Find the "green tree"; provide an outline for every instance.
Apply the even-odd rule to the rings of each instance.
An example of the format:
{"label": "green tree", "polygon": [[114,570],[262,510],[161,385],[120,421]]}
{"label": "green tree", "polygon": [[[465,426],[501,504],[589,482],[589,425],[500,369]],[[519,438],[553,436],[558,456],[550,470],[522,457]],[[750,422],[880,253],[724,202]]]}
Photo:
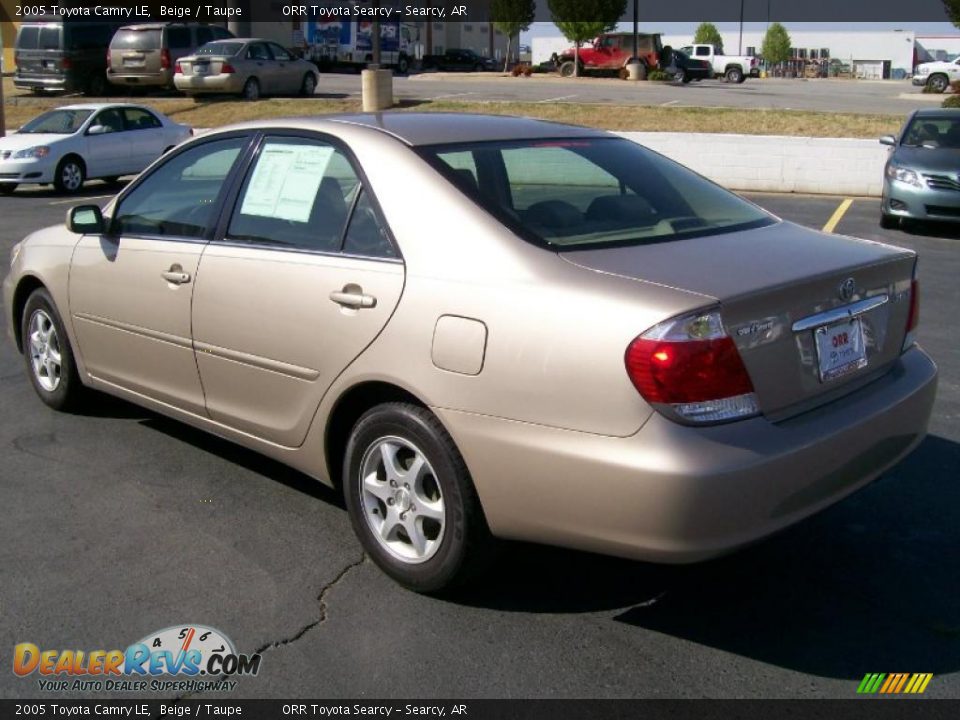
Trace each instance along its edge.
{"label": "green tree", "polygon": [[774,21],[770,26],[765,35],[763,40],[761,52],[764,60],[767,64],[776,64],[785,62],[791,58],[791,39],[784,26]]}
{"label": "green tree", "polygon": [[956,27],[960,28],[960,0],[943,0],[943,4],[947,15],[949,19]]}
{"label": "green tree", "polygon": [[722,49],[723,45],[722,38],[717,28],[714,24],[707,22],[702,22],[697,29],[693,41],[694,44],[705,44],[712,45],[718,54],[723,54]]}
{"label": "green tree", "polygon": [[520,33],[527,30],[534,20],[536,7],[535,0],[492,0],[491,7],[491,15],[494,19],[493,23],[496,29],[507,36],[507,49],[504,66],[504,72],[506,72],[509,62],[512,39]]}
{"label": "green tree", "polygon": [[593,39],[603,33],[614,29],[626,10],[627,0],[548,0],[548,4],[554,23],[565,37],[574,43],[574,76],[579,74],[579,48],[585,42]]}

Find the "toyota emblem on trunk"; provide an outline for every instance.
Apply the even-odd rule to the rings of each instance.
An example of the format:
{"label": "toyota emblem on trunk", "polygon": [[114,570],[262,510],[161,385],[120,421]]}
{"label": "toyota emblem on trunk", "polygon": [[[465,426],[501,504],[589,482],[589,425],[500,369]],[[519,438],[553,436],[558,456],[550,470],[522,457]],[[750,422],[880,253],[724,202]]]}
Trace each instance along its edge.
{"label": "toyota emblem on trunk", "polygon": [[846,301],[850,300],[854,295],[856,291],[856,285],[855,280],[851,277],[843,281],[839,287],[839,296],[841,300]]}

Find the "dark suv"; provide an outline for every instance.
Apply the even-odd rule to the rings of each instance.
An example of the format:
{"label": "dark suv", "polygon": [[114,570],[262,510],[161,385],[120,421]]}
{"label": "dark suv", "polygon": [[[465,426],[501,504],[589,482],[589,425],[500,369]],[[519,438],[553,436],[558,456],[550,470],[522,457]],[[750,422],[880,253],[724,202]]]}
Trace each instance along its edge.
{"label": "dark suv", "polygon": [[13,84],[18,88],[30,89],[38,93],[46,91],[82,92],[89,95],[102,95],[106,87],[106,52],[113,34],[124,23],[104,21],[93,22],[52,19],[24,22],[18,30],[15,49],[16,71]]}

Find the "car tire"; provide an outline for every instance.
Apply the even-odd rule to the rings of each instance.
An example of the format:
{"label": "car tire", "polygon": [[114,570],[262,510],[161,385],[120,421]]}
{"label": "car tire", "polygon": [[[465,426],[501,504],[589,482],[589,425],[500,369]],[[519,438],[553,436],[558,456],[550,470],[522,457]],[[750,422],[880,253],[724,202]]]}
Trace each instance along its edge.
{"label": "car tire", "polygon": [[255,78],[249,78],[244,85],[241,94],[244,100],[252,102],[259,100],[260,96],[260,86],[259,81]]}
{"label": "car tire", "polygon": [[55,410],[68,411],[80,406],[84,389],[80,381],[73,353],[61,319],[52,299],[47,290],[41,287],[35,290],[28,298],[21,317],[21,333],[24,360],[32,383],[37,394],[44,403]]}
{"label": "car tire", "polygon": [[398,59],[397,68],[397,72],[400,74],[407,74],[409,70],[409,61],[407,57],[402,57]]}
{"label": "car tire", "polygon": [[105,93],[107,85],[105,78],[98,73],[94,72],[91,76],[84,90],[84,95],[95,97],[102,97]]}
{"label": "car tire", "polygon": [[82,160],[76,156],[72,155],[64,158],[58,163],[55,173],[54,180],[54,186],[58,192],[70,194],[78,192],[83,186],[85,179],[85,166]]}
{"label": "car tire", "polygon": [[886,213],[881,213],[880,226],[884,229],[895,229],[900,227],[901,219],[899,216],[893,215]]}
{"label": "car tire", "polygon": [[726,81],[730,83],[741,84],[744,79],[744,74],[739,68],[731,67],[726,70],[725,77]]}
{"label": "car tire", "polygon": [[565,61],[560,65],[559,70],[559,74],[563,77],[573,77],[575,74],[575,69],[576,67],[574,61]]}
{"label": "car tire", "polygon": [[681,82],[684,84],[689,84],[693,78],[684,72],[682,75]]}
{"label": "car tire", "polygon": [[0,183],[0,195],[9,195],[13,193],[16,189],[18,187],[18,183]]}
{"label": "car tire", "polygon": [[946,75],[940,74],[939,73],[930,76],[928,79],[926,84],[931,92],[940,93],[944,93],[949,86],[949,81]]}
{"label": "car tire", "polygon": [[315,75],[309,72],[304,75],[300,91],[301,96],[312,97],[315,93],[317,84]]}
{"label": "car tire", "polygon": [[[387,574],[406,588],[423,593],[434,593],[459,587],[486,566],[492,555],[493,542],[468,470],[452,439],[438,419],[424,407],[406,403],[387,403],[375,407],[364,414],[353,428],[346,449],[343,480],[344,497],[354,529],[369,556]],[[412,477],[414,464],[421,469]]]}
{"label": "car tire", "polygon": [[673,82],[686,83],[690,81],[686,74],[684,70],[679,69],[674,73],[673,78]]}

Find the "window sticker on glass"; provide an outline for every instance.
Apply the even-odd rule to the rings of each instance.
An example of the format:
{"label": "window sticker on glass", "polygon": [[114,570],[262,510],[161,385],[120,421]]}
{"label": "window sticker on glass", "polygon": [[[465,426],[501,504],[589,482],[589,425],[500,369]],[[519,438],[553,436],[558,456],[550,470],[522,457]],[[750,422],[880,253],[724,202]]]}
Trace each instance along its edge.
{"label": "window sticker on glass", "polygon": [[307,222],[321,182],[334,151],[330,146],[323,147],[296,144],[268,143],[263,148],[248,186],[241,209],[241,214],[274,218],[298,222]]}

